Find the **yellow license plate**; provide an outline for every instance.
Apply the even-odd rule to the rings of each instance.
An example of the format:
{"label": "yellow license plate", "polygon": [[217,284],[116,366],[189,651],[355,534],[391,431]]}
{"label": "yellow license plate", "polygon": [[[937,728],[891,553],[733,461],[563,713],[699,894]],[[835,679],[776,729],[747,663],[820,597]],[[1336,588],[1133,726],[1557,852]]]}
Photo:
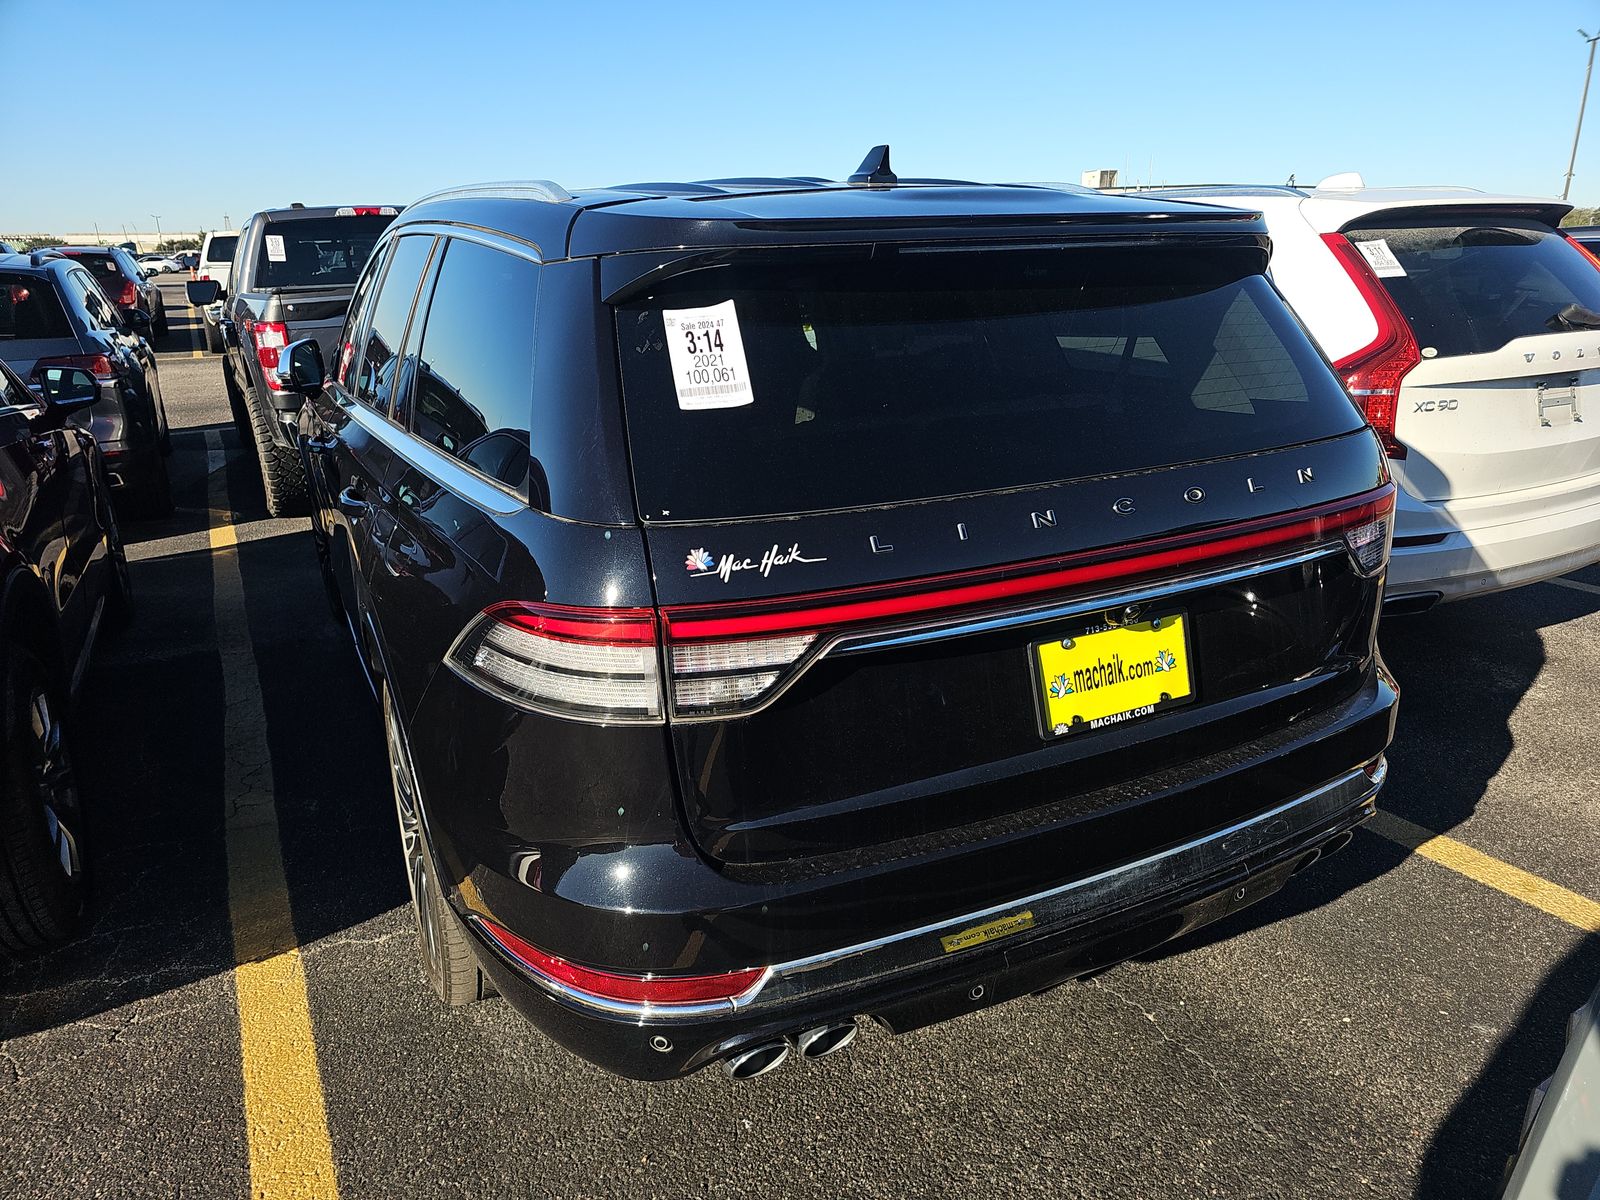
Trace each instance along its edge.
{"label": "yellow license plate", "polygon": [[1193,698],[1186,616],[1182,612],[1160,615],[1138,623],[1115,627],[1101,627],[1033,645],[1036,672],[1035,683],[1044,735],[1054,737],[1105,727],[1143,717]]}

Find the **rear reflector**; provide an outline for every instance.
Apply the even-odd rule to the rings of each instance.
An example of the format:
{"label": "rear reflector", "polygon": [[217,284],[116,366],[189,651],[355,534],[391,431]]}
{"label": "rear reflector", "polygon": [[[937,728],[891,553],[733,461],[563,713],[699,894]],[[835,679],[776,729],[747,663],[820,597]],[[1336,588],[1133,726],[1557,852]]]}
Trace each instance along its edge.
{"label": "rear reflector", "polygon": [[489,607],[469,624],[445,657],[448,666],[469,683],[522,708],[604,724],[658,723],[663,715],[654,612],[648,609],[587,609],[509,602]]}
{"label": "rear reflector", "polygon": [[666,976],[621,974],[583,967],[539,949],[485,917],[473,916],[473,923],[502,951],[524,969],[559,992],[578,993],[579,997],[655,1008],[734,1001],[759,988],[767,972],[763,966],[715,975]]}
{"label": "rear reflector", "polygon": [[1396,429],[1399,393],[1403,377],[1423,360],[1408,322],[1358,249],[1341,233],[1327,233],[1321,237],[1345,271],[1367,305],[1378,327],[1373,342],[1333,363],[1353,399],[1360,406],[1390,458],[1404,459],[1408,448],[1397,440]]}

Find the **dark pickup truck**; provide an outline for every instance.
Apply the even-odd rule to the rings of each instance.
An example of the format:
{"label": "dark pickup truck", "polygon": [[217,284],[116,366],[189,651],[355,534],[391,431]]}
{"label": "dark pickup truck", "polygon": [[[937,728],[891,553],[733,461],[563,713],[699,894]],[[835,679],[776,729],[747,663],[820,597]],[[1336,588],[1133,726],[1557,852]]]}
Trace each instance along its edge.
{"label": "dark pickup truck", "polygon": [[334,349],[360,273],[377,239],[398,213],[398,206],[292,207],[255,213],[241,231],[227,290],[211,279],[188,283],[189,304],[202,307],[220,300],[224,383],[236,428],[256,446],[269,511],[274,517],[308,512],[304,471],[294,433],[301,395],[277,389],[274,373],[282,347],[301,339],[316,338],[326,361],[335,361]]}

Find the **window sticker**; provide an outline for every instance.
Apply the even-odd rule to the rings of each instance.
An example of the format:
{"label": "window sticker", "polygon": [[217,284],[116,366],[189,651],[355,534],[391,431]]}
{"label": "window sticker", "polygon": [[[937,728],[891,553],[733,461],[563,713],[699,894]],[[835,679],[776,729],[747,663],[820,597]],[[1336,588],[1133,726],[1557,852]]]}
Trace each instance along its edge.
{"label": "window sticker", "polygon": [[753,394],[734,300],[710,306],[684,309],[664,309],[662,315],[678,408],[688,411],[741,407],[753,404]]}
{"label": "window sticker", "polygon": [[1403,277],[1407,274],[1404,268],[1387,243],[1386,239],[1378,238],[1354,243],[1364,257],[1376,276],[1380,278]]}
{"label": "window sticker", "polygon": [[280,235],[266,235],[265,242],[268,258],[271,262],[285,262],[287,257],[285,248],[284,237]]}

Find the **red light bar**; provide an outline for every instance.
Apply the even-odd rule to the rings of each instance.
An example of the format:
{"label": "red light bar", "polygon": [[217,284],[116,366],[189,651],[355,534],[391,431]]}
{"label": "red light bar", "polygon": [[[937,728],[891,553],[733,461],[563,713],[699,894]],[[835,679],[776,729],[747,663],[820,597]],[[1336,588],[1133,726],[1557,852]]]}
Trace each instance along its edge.
{"label": "red light bar", "polygon": [[734,1000],[758,986],[767,969],[758,967],[716,975],[678,976],[625,975],[583,967],[538,949],[495,923],[479,916],[473,918],[478,927],[506,954],[530,972],[568,988],[600,999],[660,1007]]}
{"label": "red light bar", "polygon": [[653,610],[648,608],[625,608],[609,609],[535,604],[517,601],[496,603],[485,609],[483,615],[536,635],[574,642],[616,644],[654,644],[657,636]]}
{"label": "red light bar", "polygon": [[1026,563],[900,583],[839,590],[738,606],[681,606],[662,609],[669,641],[678,642],[766,636],[915,617],[1013,600],[1228,559],[1270,549],[1288,549],[1331,540],[1347,528],[1368,522],[1393,510],[1396,490],[1391,482],[1364,494],[1310,509],[1244,522],[1208,531]]}

